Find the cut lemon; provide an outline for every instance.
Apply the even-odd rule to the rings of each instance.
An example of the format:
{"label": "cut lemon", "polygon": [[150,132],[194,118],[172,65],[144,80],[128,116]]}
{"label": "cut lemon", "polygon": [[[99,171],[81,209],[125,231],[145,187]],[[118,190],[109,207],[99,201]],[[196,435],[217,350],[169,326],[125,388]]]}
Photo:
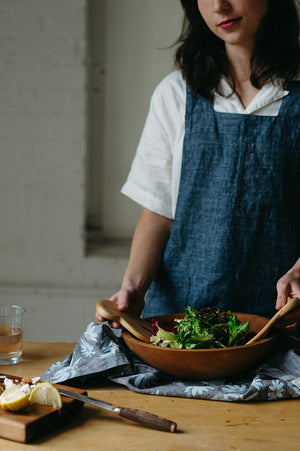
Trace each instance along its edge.
{"label": "cut lemon", "polygon": [[29,395],[29,400],[31,404],[38,404],[55,407],[55,408],[59,407],[60,409],[62,406],[62,400],[61,396],[59,392],[51,383],[47,382],[41,382],[36,385],[31,392],[30,397]]}
{"label": "cut lemon", "polygon": [[0,397],[1,407],[2,408],[6,410],[17,411],[23,409],[28,406],[30,405],[29,399],[27,395],[22,391],[21,391],[19,387],[15,385],[12,385],[3,392]]}

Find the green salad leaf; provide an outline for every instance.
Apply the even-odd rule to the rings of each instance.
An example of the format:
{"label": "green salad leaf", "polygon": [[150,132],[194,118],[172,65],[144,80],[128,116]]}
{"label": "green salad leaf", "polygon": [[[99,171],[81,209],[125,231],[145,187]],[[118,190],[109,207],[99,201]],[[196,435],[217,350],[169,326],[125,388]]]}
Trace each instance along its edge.
{"label": "green salad leaf", "polygon": [[158,326],[157,325],[158,331],[157,329],[156,335],[151,335],[150,339],[153,344],[157,344],[161,346],[161,347],[165,347],[178,348],[178,349],[182,348],[182,345],[178,342],[176,340],[176,336],[173,332],[169,332]]}
{"label": "green salad leaf", "polygon": [[231,311],[223,312],[220,309],[211,307],[203,308],[197,311],[191,307],[185,309],[185,317],[179,320],[175,320],[175,323],[171,325],[159,325],[156,320],[152,320],[153,328],[153,334],[150,338],[151,342],[157,345],[167,347],[189,349],[214,348],[237,346],[245,339],[249,332],[249,322],[241,323],[236,314],[234,316]]}

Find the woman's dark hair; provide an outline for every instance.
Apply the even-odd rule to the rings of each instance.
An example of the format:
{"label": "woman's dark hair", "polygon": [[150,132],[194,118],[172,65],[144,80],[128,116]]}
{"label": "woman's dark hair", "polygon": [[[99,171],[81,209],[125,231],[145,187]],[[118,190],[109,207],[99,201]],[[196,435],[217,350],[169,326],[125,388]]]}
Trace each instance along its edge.
{"label": "woman's dark hair", "polygon": [[[256,43],[251,62],[251,82],[256,88],[260,87],[262,81],[274,77],[284,78],[287,82],[296,79],[300,66],[299,25],[299,18],[295,0],[269,0],[269,8],[256,35]],[[181,71],[185,80],[193,91],[211,99],[214,91],[218,89],[220,79],[222,75],[231,78],[234,90],[234,84],[228,60],[226,55],[224,42],[212,33],[204,21],[198,9],[197,0],[181,0],[185,15],[181,34],[177,42],[179,46],[176,51],[175,60],[176,65]]]}

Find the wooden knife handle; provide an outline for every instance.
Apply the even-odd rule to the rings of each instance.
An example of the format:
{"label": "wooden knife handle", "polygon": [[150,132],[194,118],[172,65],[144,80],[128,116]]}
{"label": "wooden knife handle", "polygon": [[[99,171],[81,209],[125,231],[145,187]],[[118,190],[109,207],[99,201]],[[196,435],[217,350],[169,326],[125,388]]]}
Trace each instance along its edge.
{"label": "wooden knife handle", "polygon": [[166,419],[150,413],[135,409],[120,407],[119,406],[117,411],[118,415],[127,419],[141,423],[149,427],[163,431],[170,432],[176,432],[177,424],[172,421]]}

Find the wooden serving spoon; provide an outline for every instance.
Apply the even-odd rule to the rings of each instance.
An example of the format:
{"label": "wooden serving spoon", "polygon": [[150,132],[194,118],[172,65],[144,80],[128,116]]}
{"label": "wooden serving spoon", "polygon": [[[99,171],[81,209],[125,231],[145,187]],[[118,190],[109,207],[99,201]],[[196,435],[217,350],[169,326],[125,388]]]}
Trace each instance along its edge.
{"label": "wooden serving spoon", "polygon": [[286,305],[279,310],[267,323],[253,338],[246,343],[246,345],[251,344],[264,337],[275,324],[280,320],[288,313],[300,306],[300,299],[296,297],[294,297],[288,301]]}
{"label": "wooden serving spoon", "polygon": [[123,327],[133,335],[140,340],[145,342],[150,343],[150,335],[152,335],[152,327],[151,323],[147,320],[135,317],[125,312],[119,310],[114,302],[107,300],[100,300],[96,306],[96,311],[102,316],[106,319],[110,321],[116,321],[120,323]]}

